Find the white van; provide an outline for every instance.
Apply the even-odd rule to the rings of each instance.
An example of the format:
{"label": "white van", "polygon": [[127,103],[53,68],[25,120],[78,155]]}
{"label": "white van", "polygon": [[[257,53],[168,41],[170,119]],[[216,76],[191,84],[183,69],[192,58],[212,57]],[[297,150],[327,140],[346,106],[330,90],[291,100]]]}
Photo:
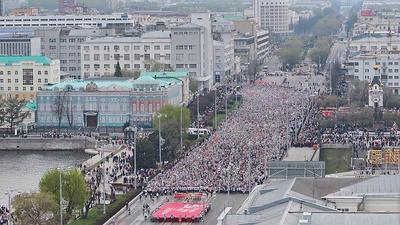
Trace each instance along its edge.
{"label": "white van", "polygon": [[211,132],[207,129],[201,128],[188,128],[188,130],[187,131],[189,135],[193,135],[197,136],[199,134],[200,136],[204,136],[209,134]]}

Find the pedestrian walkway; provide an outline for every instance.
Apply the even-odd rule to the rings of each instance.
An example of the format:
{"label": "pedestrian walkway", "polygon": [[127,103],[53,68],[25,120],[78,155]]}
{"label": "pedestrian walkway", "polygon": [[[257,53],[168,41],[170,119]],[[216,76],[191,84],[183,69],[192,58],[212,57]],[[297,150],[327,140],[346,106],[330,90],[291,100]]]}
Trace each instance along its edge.
{"label": "pedestrian walkway", "polygon": [[[131,201],[129,205],[128,209],[124,208],[122,213],[118,215],[113,219],[111,221],[113,221],[115,225],[136,225],[151,224],[150,220],[150,216],[152,211],[160,206],[167,201],[168,197],[170,200],[171,196],[160,196],[158,199],[154,196],[152,200],[149,196],[147,197],[141,197],[143,198],[138,197]],[[146,220],[144,215],[145,215],[143,211],[143,205],[146,205],[144,204],[149,204],[149,208],[150,214],[145,214],[148,215]],[[113,223],[112,222],[110,223],[105,223],[105,225],[113,225]],[[129,208],[131,212],[129,216]]]}

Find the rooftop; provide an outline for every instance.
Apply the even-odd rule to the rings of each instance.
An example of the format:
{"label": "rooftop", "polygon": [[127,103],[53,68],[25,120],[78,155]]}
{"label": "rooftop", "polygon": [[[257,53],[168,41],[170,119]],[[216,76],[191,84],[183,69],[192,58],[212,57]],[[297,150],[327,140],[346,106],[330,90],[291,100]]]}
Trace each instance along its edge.
{"label": "rooftop", "polygon": [[34,62],[39,63],[44,65],[48,65],[51,63],[51,59],[47,57],[43,56],[0,56],[0,64],[11,65],[18,63],[30,61],[28,62]]}

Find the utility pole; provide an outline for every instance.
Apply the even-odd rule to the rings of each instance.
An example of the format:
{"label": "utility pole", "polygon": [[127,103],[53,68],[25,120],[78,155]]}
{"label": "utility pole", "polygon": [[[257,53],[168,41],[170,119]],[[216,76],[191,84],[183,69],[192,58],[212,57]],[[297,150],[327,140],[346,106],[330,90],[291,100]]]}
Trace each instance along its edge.
{"label": "utility pole", "polygon": [[200,139],[200,135],[199,131],[200,127],[200,115],[199,108],[199,104],[200,92],[197,97],[197,137],[198,141]]}
{"label": "utility pole", "polygon": [[182,100],[180,110],[180,149],[182,155],[183,152],[183,109],[184,103]]}
{"label": "utility pole", "polygon": [[59,169],[59,176],[60,192],[59,190],[60,197],[59,195],[60,199],[59,201],[60,207],[60,225],[63,225],[63,206],[62,202],[63,204],[62,197],[62,171],[63,170]]}
{"label": "utility pole", "polygon": [[218,89],[217,86],[215,90],[214,103],[214,127],[216,130],[218,126],[217,121],[217,93]]}
{"label": "utility pole", "polygon": [[106,194],[105,193],[106,189],[105,191],[105,182],[106,178],[105,169],[105,163],[104,148],[102,148],[102,154],[103,170],[102,169],[103,177],[103,190],[102,194],[103,204],[103,213],[105,216],[106,212],[105,197]]}

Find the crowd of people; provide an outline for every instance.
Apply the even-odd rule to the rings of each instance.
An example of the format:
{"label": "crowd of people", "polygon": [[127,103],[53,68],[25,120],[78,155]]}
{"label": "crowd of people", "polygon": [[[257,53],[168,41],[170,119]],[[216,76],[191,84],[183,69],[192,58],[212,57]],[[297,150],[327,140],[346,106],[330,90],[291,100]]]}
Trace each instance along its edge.
{"label": "crowd of people", "polygon": [[248,192],[255,184],[263,182],[268,160],[279,160],[285,155],[288,147],[294,140],[296,130],[302,132],[302,140],[308,140],[311,135],[305,134],[313,129],[301,129],[301,122],[305,121],[311,107],[311,103],[308,92],[266,84],[262,84],[249,87],[244,87],[241,93],[244,99],[242,106],[229,115],[228,119],[206,140],[202,144],[187,152],[185,157],[178,162],[171,168],[156,175],[154,179],[150,180],[146,189],[155,192],[163,192],[167,190],[179,191],[192,190],[206,190],[240,192]]}
{"label": "crowd of people", "polygon": [[357,158],[366,156],[366,152],[371,149],[379,149],[389,147],[400,147],[400,136],[397,131],[393,129],[387,132],[370,132],[362,130],[352,130],[337,128],[332,129],[326,129],[322,132],[321,139],[321,144],[348,144],[352,146],[353,150],[353,157]]}
{"label": "crowd of people", "polygon": [[0,209],[0,225],[7,224],[10,216],[10,212],[8,208],[4,206],[1,206]]}

